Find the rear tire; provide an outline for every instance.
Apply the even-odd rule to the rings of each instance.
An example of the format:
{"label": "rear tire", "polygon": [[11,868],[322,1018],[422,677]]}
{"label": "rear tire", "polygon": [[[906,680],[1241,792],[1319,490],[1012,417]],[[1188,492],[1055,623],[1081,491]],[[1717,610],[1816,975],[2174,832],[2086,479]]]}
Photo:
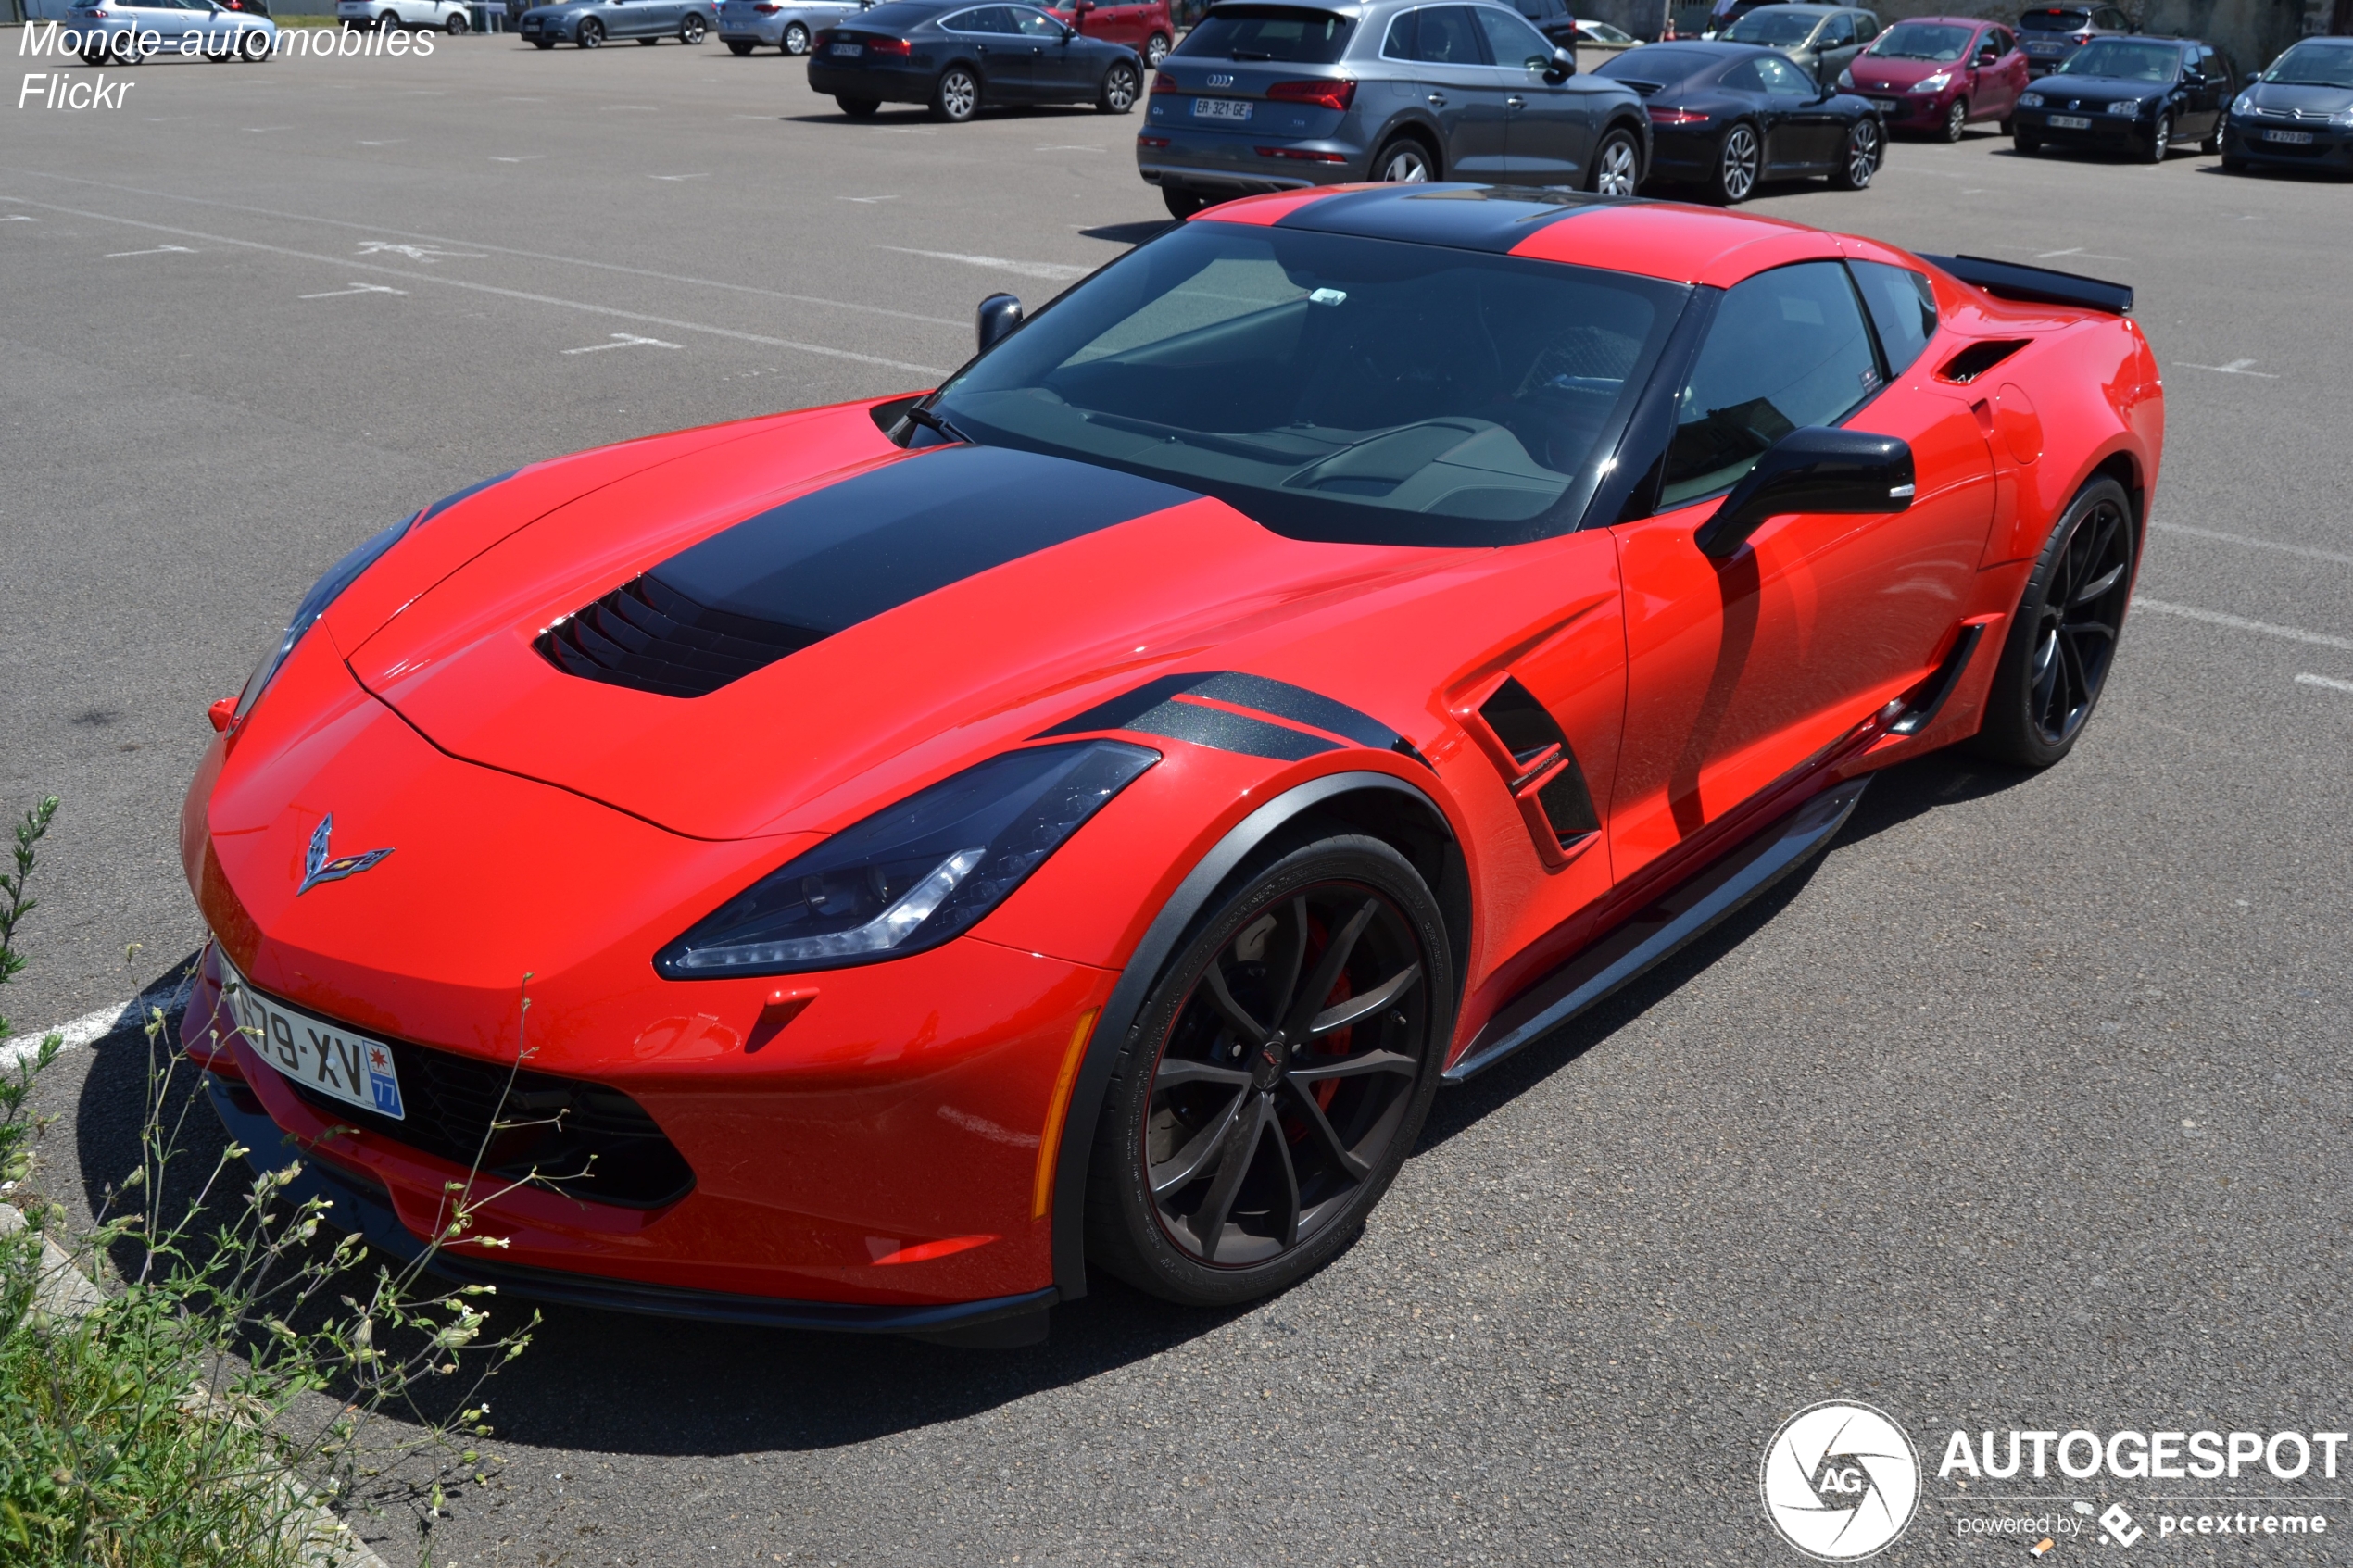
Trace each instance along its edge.
{"label": "rear tire", "polygon": [[1441,165],[1437,155],[1418,136],[1400,135],[1386,143],[1373,161],[1370,177],[1373,181],[1386,182],[1426,182],[1442,179]]}
{"label": "rear tire", "polygon": [[879,100],[874,99],[837,95],[837,103],[844,114],[854,119],[869,118],[875,114],[879,107]]}
{"label": "rear tire", "polygon": [[1718,204],[1730,207],[1746,200],[1755,188],[1762,169],[1761,145],[1755,127],[1745,122],[1737,122],[1726,131],[1720,144],[1708,186],[1708,195]]}
{"label": "rear tire", "polygon": [[1591,193],[1630,197],[1636,194],[1642,180],[1639,144],[1632,132],[1621,127],[1607,132],[1592,157],[1586,188]]}
{"label": "rear tire", "polygon": [[258,31],[249,31],[238,39],[237,53],[246,63],[264,63],[271,56],[271,44],[270,37]]}
{"label": "rear tire", "polygon": [[937,81],[930,105],[931,118],[949,123],[969,122],[977,114],[982,99],[982,88],[978,78],[966,67],[956,65],[946,69]]}
{"label": "rear tire", "polygon": [[1124,116],[1132,110],[1142,91],[1140,75],[1136,66],[1126,61],[1115,61],[1107,70],[1099,90],[1096,105],[1099,112]]}
{"label": "rear tire", "polygon": [[1267,854],[1201,920],[1153,990],[1118,1054],[1089,1155],[1086,1220],[1088,1259],[1142,1290],[1191,1307],[1228,1307],[1294,1285],[1351,1246],[1412,1148],[1436,1089],[1453,1019],[1453,988],[1447,933],[1437,902],[1415,868],[1386,842],[1345,834]]}
{"label": "rear tire", "polygon": [[805,25],[799,22],[793,22],[787,26],[783,35],[780,47],[784,55],[790,56],[807,56],[811,46],[811,36]]}
{"label": "rear tire", "polygon": [[1179,220],[1189,218],[1210,204],[1206,199],[1180,187],[1163,185],[1161,189],[1164,205],[1171,217]]}
{"label": "rear tire", "polygon": [[1865,117],[1857,119],[1850,129],[1841,156],[1843,160],[1831,172],[1830,182],[1832,188],[1846,191],[1861,191],[1869,188],[1884,156],[1884,138],[1877,120]]}
{"label": "rear tire", "polygon": [[2037,559],[2012,621],[1989,694],[1975,749],[1992,759],[2027,768],[2046,768],[2065,758],[2087,723],[2110,672],[2132,588],[2136,541],[2129,496],[2115,480],[2103,476],[2086,484],[2065,509]]}

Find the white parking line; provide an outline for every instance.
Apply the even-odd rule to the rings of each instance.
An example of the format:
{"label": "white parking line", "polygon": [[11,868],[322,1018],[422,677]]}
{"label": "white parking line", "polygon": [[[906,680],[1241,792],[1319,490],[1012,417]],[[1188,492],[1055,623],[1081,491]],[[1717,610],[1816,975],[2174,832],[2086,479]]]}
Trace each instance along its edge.
{"label": "white parking line", "polygon": [[697,180],[713,177],[708,171],[698,173],[674,174],[653,174],[647,177],[660,181],[673,182]]}
{"label": "white parking line", "polygon": [[43,1040],[51,1033],[64,1035],[62,1049],[74,1049],[102,1039],[120,1029],[135,1026],[145,1020],[148,1006],[159,1006],[169,1014],[179,1010],[195,977],[167,981],[123,1003],[97,1010],[52,1029],[30,1032],[0,1042],[0,1071],[12,1072],[19,1062],[35,1056]]}
{"label": "white parking line", "polygon": [[0,221],[39,221],[39,220],[29,215],[18,214],[10,214],[0,217]]}
{"label": "white parking line", "polygon": [[2298,673],[2295,678],[2296,683],[2340,692],[2353,693],[2353,681],[2324,676],[2312,673]]}
{"label": "white parking line", "polygon": [[119,253],[108,253],[101,258],[119,258],[171,253],[183,254],[195,254],[195,248],[170,245],[165,245],[154,248]]}
{"label": "white parking line", "polygon": [[[288,220],[376,233],[394,232],[413,240],[470,246],[497,255],[590,269],[808,305],[915,321],[970,332],[970,320],[941,319],[897,309],[779,291],[759,286],[703,279],[606,262],[391,229],[384,224],[366,224],[308,214],[293,213],[174,192],[131,187],[42,170],[22,169],[12,171],[52,181]],[[28,205],[48,206],[10,195],[0,199],[26,201]]]}
{"label": "white parking line", "polygon": [[367,241],[360,244],[356,254],[362,256],[396,254],[417,261],[428,263],[447,258],[483,258],[483,254],[476,252],[447,251],[432,246],[403,243],[378,241]]}
{"label": "white parking line", "polygon": [[405,295],[407,291],[382,285],[364,283],[356,283],[346,289],[302,295],[297,297],[304,300],[311,300],[361,294],[376,294]]}
{"label": "white parking line", "polygon": [[2194,368],[2219,373],[2253,376],[2262,379],[2282,379],[2277,373],[2256,371],[2247,368],[2259,362],[2250,358],[2241,358],[2223,365],[2208,365],[2180,362],[2185,368]]}
{"label": "white parking line", "polygon": [[566,355],[576,355],[630,346],[642,345],[678,350],[683,345],[652,338],[623,333],[610,334],[614,341],[578,348],[567,349],[560,352]]}
{"label": "white parking line", "polygon": [[504,157],[493,155],[489,160],[506,163],[517,163],[543,159],[547,155],[529,155]]}
{"label": "white parking line", "polygon": [[940,252],[892,245],[878,245],[875,248],[1004,271],[1052,281],[1072,281],[1086,276],[1095,269],[1089,267],[1011,259],[980,255]]}
{"label": "white parking line", "polygon": [[2082,247],[2065,249],[2037,254],[2036,259],[2078,257],[2087,259],[2130,261],[2129,257],[2090,252]]}
{"label": "white parking line", "polygon": [[320,255],[259,242],[228,237],[12,196],[7,198],[51,211],[190,238],[342,268],[362,270],[510,299],[711,335],[933,376],[948,375],[947,370],[840,349],[536,294],[438,274],[423,273]]}
{"label": "white parking line", "polygon": [[1039,144],[1034,149],[1039,151],[1074,151],[1097,154],[1104,153],[1107,149],[1098,146],[1079,144]]}
{"label": "white parking line", "polygon": [[2353,565],[2353,555],[2170,522],[2153,521],[2150,525],[2157,530],[2274,551],[2308,558]]}
{"label": "white parking line", "polygon": [[861,204],[870,205],[900,199],[898,194],[886,194],[870,196],[841,196],[837,199]]}
{"label": "white parking line", "polygon": [[2217,611],[2135,596],[2132,602],[2133,609],[2177,617],[2311,645],[2353,651],[2353,638],[2274,624]]}

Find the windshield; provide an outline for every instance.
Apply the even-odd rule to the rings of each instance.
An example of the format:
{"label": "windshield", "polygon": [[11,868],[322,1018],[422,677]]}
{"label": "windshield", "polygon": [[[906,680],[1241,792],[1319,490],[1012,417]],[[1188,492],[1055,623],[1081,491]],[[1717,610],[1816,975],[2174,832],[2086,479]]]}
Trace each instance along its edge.
{"label": "windshield", "polygon": [[[966,438],[1101,464],[1219,496],[1269,528],[1293,537],[1402,545],[1497,546],[1572,529],[1688,291],[1654,280],[1475,251],[1210,220],[1181,225],[1085,282],[946,385],[933,410]],[[1454,193],[1418,199],[1487,200]]]}
{"label": "windshield", "polygon": [[2353,44],[2307,44],[2292,46],[2260,78],[2266,83],[2353,89]]}
{"label": "windshield", "polygon": [[1325,65],[1337,62],[1345,45],[1351,27],[1349,19],[1322,11],[1273,6],[1221,5],[1197,25],[1173,53],[1182,56]]}
{"label": "windshield", "polygon": [[1752,12],[1736,22],[1723,36],[1733,42],[1778,47],[1798,45],[1809,39],[1821,20],[1818,15],[1811,13],[1790,13],[1774,6],[1767,6]]}
{"label": "windshield", "polygon": [[1906,21],[1896,24],[1869,51],[1874,56],[1940,62],[1958,61],[1967,50],[1974,34],[1972,29],[1953,25]]}
{"label": "windshield", "polygon": [[2061,74],[2102,77],[2155,83],[2171,83],[2175,78],[2182,59],[2179,48],[2165,44],[2103,38],[2082,45],[2059,69]]}
{"label": "windshield", "polygon": [[2089,9],[2046,9],[2026,12],[2020,17],[2020,31],[2032,31],[2070,32],[2087,28],[2092,24]]}

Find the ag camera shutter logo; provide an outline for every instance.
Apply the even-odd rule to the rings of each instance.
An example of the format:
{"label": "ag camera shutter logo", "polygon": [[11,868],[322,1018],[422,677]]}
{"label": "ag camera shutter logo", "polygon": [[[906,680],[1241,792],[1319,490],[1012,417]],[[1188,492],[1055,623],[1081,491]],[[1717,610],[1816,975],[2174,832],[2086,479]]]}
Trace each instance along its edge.
{"label": "ag camera shutter logo", "polygon": [[1798,1551],[1822,1562],[1846,1562],[1870,1557],[1894,1542],[1909,1524],[1918,1505],[1921,1474],[1918,1456],[1906,1435],[1887,1415],[1870,1406],[1825,1400],[1787,1419],[1768,1443],[1759,1474],[1765,1512],[1778,1532]]}

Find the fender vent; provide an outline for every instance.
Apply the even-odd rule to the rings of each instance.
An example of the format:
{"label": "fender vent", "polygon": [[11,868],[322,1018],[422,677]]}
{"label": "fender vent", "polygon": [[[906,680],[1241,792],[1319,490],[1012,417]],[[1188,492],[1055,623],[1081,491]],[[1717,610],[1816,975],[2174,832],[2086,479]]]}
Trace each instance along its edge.
{"label": "fender vent", "polygon": [[1506,676],[1470,711],[1456,711],[1458,719],[1503,776],[1528,825],[1541,859],[1551,870],[1567,865],[1570,847],[1598,831],[1599,823],[1586,781],[1572,749],[1552,714],[1516,679]]}
{"label": "fender vent", "polygon": [[1979,378],[2027,345],[2032,339],[1985,340],[1972,344],[1949,359],[1937,373],[1940,380],[1965,385]]}

